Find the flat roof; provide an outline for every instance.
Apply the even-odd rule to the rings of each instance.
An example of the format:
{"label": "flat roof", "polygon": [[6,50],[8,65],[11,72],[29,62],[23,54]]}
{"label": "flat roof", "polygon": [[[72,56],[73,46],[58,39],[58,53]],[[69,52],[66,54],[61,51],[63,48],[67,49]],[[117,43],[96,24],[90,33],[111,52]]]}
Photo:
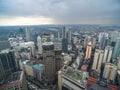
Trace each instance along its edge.
{"label": "flat roof", "polygon": [[37,64],[32,67],[38,70],[43,70],[44,68],[45,67],[41,64]]}
{"label": "flat roof", "polygon": [[1,49],[0,54],[4,53],[8,53],[9,51],[9,49],[5,49],[3,50],[2,51]]}
{"label": "flat roof", "polygon": [[18,81],[22,80],[21,79],[21,76],[23,72],[24,71],[17,71],[19,72],[15,72],[9,75],[5,78],[3,80],[1,83],[1,85],[8,84]]}
{"label": "flat roof", "polygon": [[[85,71],[77,70],[74,69],[70,67],[66,67],[68,68],[63,69],[63,72],[71,78],[75,80],[76,81],[82,80],[87,78],[88,77],[84,78],[82,77],[85,77],[85,73],[87,77],[87,73]],[[66,70],[65,71],[65,69],[66,69]]]}
{"label": "flat roof", "polygon": [[49,45],[53,45],[55,43],[51,42],[45,42],[41,45],[45,45],[45,46]]}

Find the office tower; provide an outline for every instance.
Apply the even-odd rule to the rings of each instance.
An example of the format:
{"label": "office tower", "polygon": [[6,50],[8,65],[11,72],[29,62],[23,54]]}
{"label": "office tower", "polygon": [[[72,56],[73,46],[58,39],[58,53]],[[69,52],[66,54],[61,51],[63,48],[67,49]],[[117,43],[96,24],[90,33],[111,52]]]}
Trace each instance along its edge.
{"label": "office tower", "polygon": [[65,38],[63,38],[62,41],[62,52],[67,53],[68,53],[68,40]]}
{"label": "office tower", "polygon": [[117,66],[120,71],[120,55],[117,62]]}
{"label": "office tower", "polygon": [[117,66],[111,63],[106,63],[104,68],[103,77],[104,78],[112,82],[113,84],[115,79],[116,78],[117,72]]}
{"label": "office tower", "polygon": [[9,75],[2,81],[0,86],[0,90],[29,90],[27,88],[27,84],[24,73],[22,72],[24,71],[17,71],[19,72],[15,72]]}
{"label": "office tower", "polygon": [[9,41],[5,40],[1,41],[0,39],[0,50],[1,50],[5,49],[10,48],[10,44]]}
{"label": "office tower", "polygon": [[92,46],[91,42],[89,42],[87,46],[85,59],[90,59],[91,58]]}
{"label": "office tower", "polygon": [[110,46],[106,46],[104,52],[103,63],[108,62],[110,62],[112,55],[113,49],[114,48]]}
{"label": "office tower", "polygon": [[91,43],[91,37],[90,36],[86,36],[84,40],[84,47],[85,49],[90,41]]}
{"label": "office tower", "polygon": [[58,48],[58,50],[56,47],[55,52],[55,73],[56,73],[60,70],[63,65],[62,52],[62,50]]}
{"label": "office tower", "polygon": [[53,42],[47,42],[43,43],[43,47],[42,45],[43,49],[43,63],[45,66],[45,80],[47,83],[51,83],[52,85],[52,83],[55,79],[55,57],[54,46]]}
{"label": "office tower", "polygon": [[94,61],[93,62],[92,69],[95,70],[99,75],[101,72],[101,66],[103,58],[104,52],[103,50],[96,49],[94,56]]}
{"label": "office tower", "polygon": [[30,31],[27,27],[25,30],[25,35],[26,41],[31,41],[31,29]]}
{"label": "office tower", "polygon": [[92,48],[95,48],[96,46],[96,38],[92,38]]}
{"label": "office tower", "polygon": [[58,73],[58,89],[61,90],[87,90],[87,83],[88,73],[83,71],[73,69],[72,67],[66,66],[62,68]]}
{"label": "office tower", "polygon": [[116,58],[119,57],[120,53],[120,39],[117,39],[114,49],[112,58],[114,59],[118,59]]}
{"label": "office tower", "polygon": [[116,42],[117,40],[120,36],[120,32],[118,31],[111,31],[110,34],[111,42]]}
{"label": "office tower", "polygon": [[41,54],[42,54],[42,40],[40,36],[38,36],[37,39],[38,53]]}
{"label": "office tower", "polygon": [[103,32],[99,34],[98,39],[99,44],[100,42],[99,49],[105,50],[103,49],[105,48],[107,41],[108,37],[108,33]]}
{"label": "office tower", "polygon": [[0,60],[3,66],[5,74],[7,75],[15,71],[16,71],[16,64],[14,54],[14,52],[9,50],[10,49],[6,49],[1,51],[0,52]]}
{"label": "office tower", "polygon": [[100,34],[99,32],[98,41],[100,44],[101,40],[103,37],[108,38],[109,34],[105,32],[101,32]]}
{"label": "office tower", "polygon": [[1,60],[0,61],[0,81],[4,78],[5,74],[3,66]]}
{"label": "office tower", "polygon": [[68,43],[71,43],[72,35],[70,28],[66,27],[63,27],[61,31],[61,38],[63,39],[64,38],[68,39]]}
{"label": "office tower", "polygon": [[60,40],[54,40],[54,48],[58,48],[62,50],[62,41]]}
{"label": "office tower", "polygon": [[103,36],[100,41],[100,44],[99,49],[105,50],[104,49],[106,45],[107,41],[107,40],[105,36]]}

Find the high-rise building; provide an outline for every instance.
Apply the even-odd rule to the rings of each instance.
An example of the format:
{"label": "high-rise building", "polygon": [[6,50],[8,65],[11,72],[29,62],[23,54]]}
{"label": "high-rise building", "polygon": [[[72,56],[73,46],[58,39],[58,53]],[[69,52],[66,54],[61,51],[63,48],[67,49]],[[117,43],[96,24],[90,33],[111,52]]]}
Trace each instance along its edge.
{"label": "high-rise building", "polygon": [[120,71],[120,55],[117,62],[117,66]]}
{"label": "high-rise building", "polygon": [[110,46],[106,46],[104,52],[103,63],[108,62],[110,62],[112,55],[113,49],[114,48]]}
{"label": "high-rise building", "polygon": [[104,68],[103,77],[104,78],[112,82],[113,84],[115,79],[116,78],[117,72],[117,66],[111,63],[106,63]]}
{"label": "high-rise building", "polygon": [[112,31],[110,32],[111,42],[116,42],[117,40],[120,36],[120,32],[118,31]]}
{"label": "high-rise building", "polygon": [[24,71],[17,71],[19,72],[15,72],[7,76],[0,84],[0,90],[29,90],[27,88],[27,84],[24,73],[22,72]]}
{"label": "high-rise building", "polygon": [[62,51],[61,49],[55,49],[55,73],[57,73],[61,68],[63,64]]}
{"label": "high-rise building", "polygon": [[43,47],[42,45],[43,49],[43,63],[45,66],[45,71],[44,69],[45,73],[45,81],[52,84],[52,83],[55,79],[55,57],[54,46],[53,42],[47,42],[43,43]]}
{"label": "high-rise building", "polygon": [[0,81],[4,78],[5,74],[3,66],[1,60],[0,61]]}
{"label": "high-rise building", "polygon": [[93,66],[92,64],[92,69],[96,71],[98,74],[98,76],[101,72],[101,66],[103,58],[104,52],[103,50],[96,49],[94,57]]}
{"label": "high-rise building", "polygon": [[84,40],[84,47],[85,49],[90,41],[91,43],[91,37],[90,36],[86,36]]}
{"label": "high-rise building", "polygon": [[112,58],[114,59],[118,59],[116,58],[119,57],[120,53],[120,39],[117,39],[114,49]]}
{"label": "high-rise building", "polygon": [[89,42],[87,46],[85,59],[90,59],[91,58],[92,46],[91,42]]}
{"label": "high-rise building", "polygon": [[6,75],[11,73],[15,71],[16,71],[16,64],[14,54],[14,52],[9,50],[10,49],[6,49],[1,51],[0,52],[0,60],[3,66],[4,70],[4,71]]}
{"label": "high-rise building", "polygon": [[31,41],[31,30],[27,28],[25,30],[25,35],[26,41]]}
{"label": "high-rise building", "polygon": [[98,40],[98,42],[101,42],[102,37],[104,37],[108,38],[109,34],[104,32],[100,32],[102,33],[99,33]]}
{"label": "high-rise building", "polygon": [[99,49],[105,50],[104,49],[106,45],[107,41],[107,40],[105,36],[103,36],[100,41],[100,44]]}
{"label": "high-rise building", "polygon": [[73,69],[72,67],[66,66],[62,68],[58,73],[58,89],[61,90],[87,90],[87,83],[88,73],[83,71]]}
{"label": "high-rise building", "polygon": [[71,43],[72,37],[72,33],[69,27],[64,27],[58,31],[58,38],[59,40],[65,38],[69,39],[68,40],[68,43]]}
{"label": "high-rise building", "polygon": [[64,38],[62,40],[62,52],[67,53],[68,53],[68,39]]}
{"label": "high-rise building", "polygon": [[108,36],[110,34],[103,32],[99,34],[98,39],[99,44],[100,42],[99,49],[105,50],[104,49],[105,47],[107,42]]}
{"label": "high-rise building", "polygon": [[42,54],[42,40],[40,36],[38,36],[37,39],[38,53],[41,54]]}

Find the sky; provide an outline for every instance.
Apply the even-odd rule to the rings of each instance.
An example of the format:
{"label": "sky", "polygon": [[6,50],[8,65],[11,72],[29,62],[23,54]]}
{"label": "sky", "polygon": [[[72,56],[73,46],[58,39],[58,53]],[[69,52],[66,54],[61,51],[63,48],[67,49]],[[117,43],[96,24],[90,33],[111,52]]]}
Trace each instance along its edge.
{"label": "sky", "polygon": [[9,25],[32,25],[49,24],[120,24],[120,0],[0,0],[0,26]]}

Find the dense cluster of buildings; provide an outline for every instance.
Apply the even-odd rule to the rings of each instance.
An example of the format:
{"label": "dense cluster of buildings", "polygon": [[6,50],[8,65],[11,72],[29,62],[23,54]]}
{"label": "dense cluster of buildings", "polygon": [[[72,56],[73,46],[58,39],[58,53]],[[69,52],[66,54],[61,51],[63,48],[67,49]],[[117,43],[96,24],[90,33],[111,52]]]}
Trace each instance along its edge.
{"label": "dense cluster of buildings", "polygon": [[[35,42],[32,36],[32,30],[31,30],[27,28],[25,29],[24,33],[20,33],[19,35],[9,37],[7,41],[0,41],[0,90],[29,90],[27,89],[34,90],[29,88],[29,82],[36,84],[40,89],[48,89],[52,90],[54,88],[53,87],[59,90],[92,90],[89,88],[93,88],[96,90],[95,88],[101,88],[100,90],[109,90],[108,84],[112,85],[118,89],[117,85],[118,86],[120,87],[120,32],[118,31],[100,32],[89,32],[85,33],[78,31],[79,32],[75,32],[69,27],[61,27],[57,32],[57,37],[55,37],[55,35],[51,33],[44,33],[40,35],[38,34],[36,38],[35,38],[37,42]],[[97,80],[93,82],[92,84],[90,79],[91,77]]]}

